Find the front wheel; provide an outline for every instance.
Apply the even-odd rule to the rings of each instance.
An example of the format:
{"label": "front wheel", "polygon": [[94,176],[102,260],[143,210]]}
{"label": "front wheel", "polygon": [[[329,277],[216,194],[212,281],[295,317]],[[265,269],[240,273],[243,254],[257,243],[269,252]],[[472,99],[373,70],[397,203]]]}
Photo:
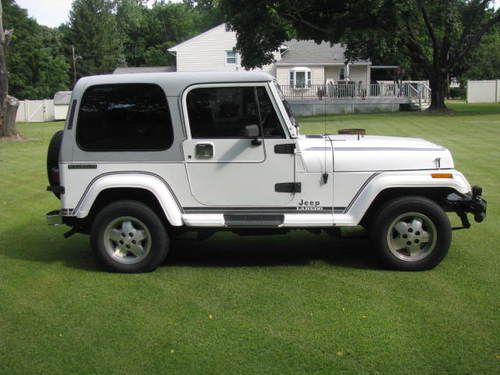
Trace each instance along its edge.
{"label": "front wheel", "polygon": [[431,200],[424,197],[415,196],[395,199],[382,207],[376,215],[371,232],[371,238],[377,249],[379,258],[384,265],[392,269],[414,271],[432,269],[446,256],[451,242],[451,226],[448,217],[441,207]]}
{"label": "front wheel", "polygon": [[164,225],[156,213],[143,203],[135,201],[118,201],[107,206],[100,211],[93,222],[91,232],[91,241],[92,247],[101,261],[112,271],[128,273],[150,272],[157,268],[165,259],[169,248],[169,239]]}

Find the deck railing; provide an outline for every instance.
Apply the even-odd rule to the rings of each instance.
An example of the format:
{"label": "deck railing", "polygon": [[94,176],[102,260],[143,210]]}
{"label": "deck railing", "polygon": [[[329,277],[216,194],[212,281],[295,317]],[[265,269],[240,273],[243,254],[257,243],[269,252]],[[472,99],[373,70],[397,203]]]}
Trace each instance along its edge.
{"label": "deck railing", "polygon": [[343,83],[316,85],[312,85],[301,87],[286,85],[280,86],[284,96],[287,100],[330,100],[345,99],[347,100],[352,98],[361,99],[369,97],[400,98],[406,98],[416,100],[426,101],[430,99],[430,89],[425,82],[384,83],[369,84],[349,82]]}

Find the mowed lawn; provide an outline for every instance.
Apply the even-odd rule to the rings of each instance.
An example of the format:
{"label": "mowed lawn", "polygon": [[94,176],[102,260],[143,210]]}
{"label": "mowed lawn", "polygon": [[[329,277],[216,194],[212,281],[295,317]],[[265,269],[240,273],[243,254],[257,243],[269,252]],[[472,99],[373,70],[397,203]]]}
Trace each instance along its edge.
{"label": "mowed lawn", "polygon": [[0,141],[0,372],[7,374],[163,373],[168,374],[369,374],[500,374],[500,105],[474,105],[454,104],[455,115],[412,113],[345,115],[301,119],[302,133],[324,133],[325,121],[328,133],[343,128],[363,127],[370,134],[422,137],[451,148],[457,166],[472,182],[482,185],[489,203],[487,220],[467,231],[456,231],[448,257],[433,271],[414,273],[395,272],[378,269],[368,240],[355,237],[339,240],[298,231],[286,235],[244,238],[223,232],[202,243],[190,235],[177,240],[166,264],[151,274],[126,275],[106,273],[93,256],[87,236],[77,235],[64,240],[65,227],[52,228],[45,225],[44,214],[58,207],[58,201],[46,190],[45,156],[49,138],[63,123],[21,124],[19,128],[26,141]]}

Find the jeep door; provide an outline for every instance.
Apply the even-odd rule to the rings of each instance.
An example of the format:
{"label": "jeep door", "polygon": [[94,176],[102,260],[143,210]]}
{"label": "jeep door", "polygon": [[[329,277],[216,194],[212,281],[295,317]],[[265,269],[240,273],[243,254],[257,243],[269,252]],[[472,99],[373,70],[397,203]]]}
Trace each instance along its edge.
{"label": "jeep door", "polygon": [[254,207],[275,207],[288,204],[294,196],[289,192],[277,192],[294,181],[294,140],[289,137],[276,103],[266,82],[254,83],[194,85],[186,90],[182,99],[187,138],[183,145],[183,149],[192,196],[204,206]]}

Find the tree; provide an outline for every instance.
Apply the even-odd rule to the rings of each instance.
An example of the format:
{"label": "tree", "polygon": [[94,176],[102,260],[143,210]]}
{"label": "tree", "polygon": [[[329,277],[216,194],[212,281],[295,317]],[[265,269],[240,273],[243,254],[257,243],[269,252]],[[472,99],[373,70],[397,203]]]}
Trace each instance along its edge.
{"label": "tree", "polygon": [[126,63],[131,66],[156,66],[173,64],[175,60],[173,56],[167,53],[167,49],[222,22],[222,16],[218,10],[216,0],[204,0],[196,2],[186,0],[181,3],[171,3],[157,2],[150,8],[146,7],[145,2],[141,0],[116,0],[116,16],[118,27],[122,36]]}
{"label": "tree", "polygon": [[124,64],[124,59],[122,37],[118,29],[116,18],[114,12],[114,2],[110,0],[74,0],[70,14],[69,28],[62,28],[66,31],[65,42],[67,47],[68,61],[73,60],[70,53],[71,45],[75,48],[77,55],[81,56],[77,66],[77,78],[88,75],[108,73],[112,72],[118,65]]}
{"label": "tree", "polygon": [[7,61],[9,68],[9,90],[15,96],[21,99],[43,99],[53,97],[54,93],[68,88],[68,65],[64,56],[61,34],[58,30],[39,25],[34,19],[28,17],[26,10],[22,9],[12,0],[4,0],[5,28],[16,30],[10,41]]}
{"label": "tree", "polygon": [[6,50],[13,31],[4,30],[3,23],[3,8],[1,0],[0,1],[0,137],[12,136],[17,134],[15,123],[16,114],[18,105],[16,100],[8,95],[8,78]]}
{"label": "tree", "polygon": [[500,75],[500,27],[496,27],[491,33],[485,35],[479,47],[475,52],[469,61],[467,70],[460,78],[463,80],[471,79],[472,80],[484,80],[499,79]]}
{"label": "tree", "polygon": [[500,11],[492,9],[493,0],[341,0],[334,1],[322,0],[256,0],[252,2],[237,0],[221,0],[221,6],[227,20],[237,33],[237,49],[241,50],[243,56],[242,63],[245,67],[253,67],[272,62],[272,51],[277,49],[288,38],[309,39],[334,43],[341,42],[347,45],[347,59],[381,57],[399,52],[406,56],[415,70],[424,72],[430,83],[432,90],[432,100],[430,110],[446,110],[444,101],[448,85],[448,76],[461,76],[468,66],[468,62],[484,36],[500,21]]}

